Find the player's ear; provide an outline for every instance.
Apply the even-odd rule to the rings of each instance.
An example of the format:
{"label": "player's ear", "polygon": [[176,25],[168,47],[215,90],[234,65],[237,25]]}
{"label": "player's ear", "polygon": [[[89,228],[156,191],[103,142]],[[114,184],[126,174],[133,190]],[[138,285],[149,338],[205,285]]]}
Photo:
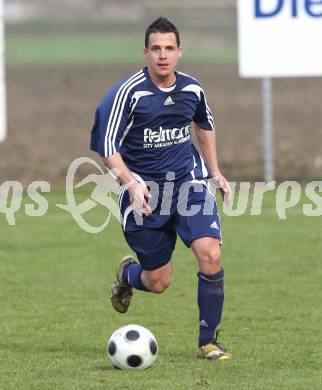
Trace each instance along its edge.
{"label": "player's ear", "polygon": [[179,58],[182,57],[183,53],[183,50],[181,46],[178,48],[178,56]]}
{"label": "player's ear", "polygon": [[144,57],[147,58],[148,50],[147,48],[144,48],[143,52],[144,50]]}

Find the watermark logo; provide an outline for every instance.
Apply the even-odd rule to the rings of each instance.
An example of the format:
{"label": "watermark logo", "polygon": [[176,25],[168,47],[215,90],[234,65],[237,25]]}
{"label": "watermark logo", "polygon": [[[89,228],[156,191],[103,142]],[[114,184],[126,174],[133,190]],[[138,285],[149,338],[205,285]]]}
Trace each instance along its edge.
{"label": "watermark logo", "polygon": [[[15,214],[21,209],[22,205],[24,188],[21,183],[17,181],[6,181],[0,185],[0,216],[4,215],[9,225],[14,226],[16,223],[16,218]],[[34,181],[28,185],[27,192],[28,200],[24,207],[24,211],[27,216],[34,217],[40,217],[45,215],[48,210],[48,202],[45,197],[40,194],[44,192],[49,194],[50,190],[50,184],[46,181]]]}
{"label": "watermark logo", "polygon": [[[135,180],[128,185],[119,186],[117,179],[119,172],[103,168],[93,159],[86,157],[81,157],[74,160],[68,168],[66,176],[66,204],[55,204],[55,206],[69,213],[81,229],[88,233],[95,234],[102,232],[108,225],[112,217],[124,226],[129,214],[133,212],[134,218],[137,225],[144,225],[144,219],[142,209],[143,191]],[[271,209],[281,221],[289,217],[291,210],[297,207],[302,214],[309,217],[322,217],[322,181],[312,181],[303,185],[295,181],[285,181],[280,183],[248,182],[229,182],[232,189],[232,204],[223,203],[222,213],[228,216],[235,217],[244,215],[259,216],[268,209],[263,207],[265,194],[269,192],[273,193],[274,204],[271,205]],[[177,185],[174,172],[168,172],[165,177],[165,181],[161,184],[154,181],[145,181],[136,175],[136,178],[148,193],[146,204],[151,213],[158,213],[162,216],[170,215],[174,209],[182,216],[189,217],[197,214],[204,215],[213,215],[215,208],[214,194],[217,188],[215,180],[188,180]],[[43,193],[50,193],[50,184],[46,181],[33,181],[27,188],[25,197],[23,185],[17,181],[7,181],[0,185],[0,219],[3,213],[8,224],[12,226],[16,224],[16,213],[23,207],[24,213],[30,217],[40,217],[47,214],[49,207],[48,202]],[[96,173],[91,173],[79,182],[75,184],[75,178],[86,163]],[[104,222],[95,224],[89,221],[89,212],[100,207],[102,211],[98,213]],[[203,204],[190,202],[190,196],[199,193],[205,193]],[[131,194],[123,205],[124,216],[120,213],[119,205],[116,199],[119,194],[120,204],[125,199],[124,195],[126,191]],[[87,185],[81,201],[75,193]],[[133,191],[136,187],[141,191],[141,195]],[[88,186],[93,186],[92,192],[88,193]],[[134,181],[136,185],[130,189]],[[210,227],[216,228],[214,224]]]}
{"label": "watermark logo", "polygon": [[[118,205],[113,198],[113,194],[117,194],[119,187],[116,181],[117,176],[110,171],[104,172],[101,166],[95,161],[86,157],[81,157],[74,160],[68,169],[66,177],[66,198],[67,204],[56,204],[56,206],[70,213],[72,217],[79,226],[80,228],[89,233],[96,234],[104,230],[108,224],[112,214],[120,223],[120,215]],[[103,224],[95,226],[87,222],[83,215],[99,205],[104,206],[106,213],[106,218]],[[95,186],[89,198],[78,204],[75,197],[74,190],[82,187],[92,182]],[[96,168],[99,174],[90,174],[82,180],[76,185],[74,183],[77,171],[83,164],[89,164]]]}

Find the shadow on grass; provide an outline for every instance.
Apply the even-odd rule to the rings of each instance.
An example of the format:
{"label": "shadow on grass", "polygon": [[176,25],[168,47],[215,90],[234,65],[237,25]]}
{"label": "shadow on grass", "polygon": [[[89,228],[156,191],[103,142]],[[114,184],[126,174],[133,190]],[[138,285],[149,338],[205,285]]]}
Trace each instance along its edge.
{"label": "shadow on grass", "polygon": [[108,372],[112,371],[113,372],[117,372],[121,370],[117,367],[112,365],[108,361],[106,365],[99,365],[93,366],[93,369],[95,369],[95,371],[101,371]]}

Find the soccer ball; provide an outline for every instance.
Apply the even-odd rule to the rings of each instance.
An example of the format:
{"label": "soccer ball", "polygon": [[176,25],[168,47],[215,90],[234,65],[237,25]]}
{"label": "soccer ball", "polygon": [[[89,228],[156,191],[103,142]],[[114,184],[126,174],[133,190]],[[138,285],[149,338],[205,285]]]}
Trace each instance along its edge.
{"label": "soccer ball", "polygon": [[157,358],[158,346],[155,338],[149,330],[139,325],[132,324],[121,327],[114,332],[107,343],[107,353],[113,365],[121,369],[138,369],[142,370],[151,366]]}

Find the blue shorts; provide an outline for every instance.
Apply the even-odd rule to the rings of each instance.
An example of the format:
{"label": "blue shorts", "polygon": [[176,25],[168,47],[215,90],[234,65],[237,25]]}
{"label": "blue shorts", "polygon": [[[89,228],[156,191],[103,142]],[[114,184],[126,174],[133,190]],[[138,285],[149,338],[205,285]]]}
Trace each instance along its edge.
{"label": "blue shorts", "polygon": [[176,244],[177,234],[188,248],[194,239],[205,237],[215,237],[221,242],[220,220],[218,215],[215,197],[205,179],[190,181],[160,185],[157,192],[146,182],[153,197],[148,201],[153,211],[151,215],[142,217],[132,210],[128,192],[121,186],[119,197],[119,202],[123,232],[128,244],[135,253],[144,270],[154,270],[163,266],[170,261]]}

